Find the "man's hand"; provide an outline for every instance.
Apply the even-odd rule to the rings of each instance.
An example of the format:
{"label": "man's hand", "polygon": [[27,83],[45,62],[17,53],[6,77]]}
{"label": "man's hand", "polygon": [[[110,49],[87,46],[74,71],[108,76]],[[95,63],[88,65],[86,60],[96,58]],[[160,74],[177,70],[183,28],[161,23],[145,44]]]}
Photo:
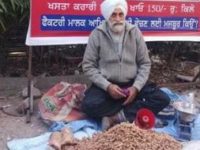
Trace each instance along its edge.
{"label": "man's hand", "polygon": [[132,86],[133,87],[130,87],[127,89],[129,94],[127,98],[123,104],[124,105],[126,105],[130,103],[134,100],[135,100],[136,97],[138,93],[138,89]]}
{"label": "man's hand", "polygon": [[119,86],[114,84],[110,84],[107,89],[108,93],[110,94],[112,98],[117,99],[121,99],[126,97],[126,96],[123,92],[123,91]]}

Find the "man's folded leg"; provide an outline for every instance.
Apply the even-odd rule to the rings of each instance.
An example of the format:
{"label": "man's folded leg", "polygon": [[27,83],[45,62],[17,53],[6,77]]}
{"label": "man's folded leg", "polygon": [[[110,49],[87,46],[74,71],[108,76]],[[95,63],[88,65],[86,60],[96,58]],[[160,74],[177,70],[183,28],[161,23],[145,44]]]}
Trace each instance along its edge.
{"label": "man's folded leg", "polygon": [[155,115],[159,112],[164,108],[169,105],[170,99],[165,93],[158,88],[158,87],[146,84],[140,92],[136,98],[132,103],[128,105],[124,108],[124,112],[126,117],[129,122],[133,122],[136,116],[137,111],[142,108],[146,108],[152,111]]}
{"label": "man's folded leg", "polygon": [[101,118],[107,116],[112,116],[119,112],[122,108],[122,102],[124,102],[120,100],[116,100],[111,97],[107,92],[102,89],[98,87],[93,84],[92,85],[87,91],[86,90],[85,96],[82,103],[82,111],[88,115],[90,117],[97,118]]}

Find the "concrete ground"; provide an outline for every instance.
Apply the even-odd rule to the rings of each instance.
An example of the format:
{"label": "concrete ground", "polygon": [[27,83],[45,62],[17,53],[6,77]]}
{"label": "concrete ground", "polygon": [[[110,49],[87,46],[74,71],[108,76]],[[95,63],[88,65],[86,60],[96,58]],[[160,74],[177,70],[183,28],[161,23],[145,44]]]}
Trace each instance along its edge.
{"label": "concrete ground", "polygon": [[[37,103],[39,99],[35,99],[34,102],[34,111],[30,123],[26,123],[26,116],[19,117],[13,116],[12,116],[12,114],[20,116],[19,115],[16,111],[16,108],[22,103],[23,99],[21,95],[22,91],[26,86],[27,88],[27,78],[0,78],[0,108],[3,106],[9,105],[11,106],[4,110],[10,113],[11,115],[6,114],[0,110],[0,150],[7,150],[6,146],[7,142],[13,139],[25,138],[37,136],[42,134],[46,132],[48,128],[42,121],[39,116],[37,107]],[[85,83],[89,84],[89,82],[84,78],[86,77],[82,76],[76,75],[78,76],[65,76],[42,78],[33,79],[36,87],[43,93],[44,92],[60,81],[67,81],[72,83],[76,82],[81,83]]]}
{"label": "concrete ground", "polygon": [[[0,111],[0,149],[3,150],[7,150],[6,146],[7,142],[13,139],[24,138],[32,137],[37,136],[47,131],[47,128],[45,124],[43,123],[39,117],[39,116],[37,112],[39,111],[35,110],[31,118],[31,122],[30,123],[26,123],[26,116],[19,116],[19,115],[15,110],[18,105],[20,104],[22,100],[15,96],[10,96],[12,97],[7,97],[7,99],[0,99],[0,106],[10,105],[10,107],[6,109],[5,110],[5,111],[10,113],[11,114],[16,115],[18,114],[18,116],[13,116],[3,113],[5,112]],[[37,108],[36,105],[35,108]]]}

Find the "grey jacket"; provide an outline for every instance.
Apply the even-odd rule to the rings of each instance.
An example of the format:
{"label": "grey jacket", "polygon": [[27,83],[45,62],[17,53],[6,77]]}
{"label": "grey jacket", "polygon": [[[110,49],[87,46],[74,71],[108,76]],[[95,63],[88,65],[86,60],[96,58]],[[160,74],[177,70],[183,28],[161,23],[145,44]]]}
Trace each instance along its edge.
{"label": "grey jacket", "polygon": [[137,27],[131,24],[126,23],[125,28],[125,34],[123,42],[123,50],[121,60],[114,49],[113,41],[109,35],[108,30],[108,25],[105,20],[100,26],[93,30],[90,36],[83,59],[83,72],[88,76],[91,81],[102,89],[107,90],[108,85],[113,82],[124,83],[128,82],[134,79],[133,87],[134,86],[140,91],[148,79],[150,71],[151,63],[148,53],[147,47],[140,31]]}

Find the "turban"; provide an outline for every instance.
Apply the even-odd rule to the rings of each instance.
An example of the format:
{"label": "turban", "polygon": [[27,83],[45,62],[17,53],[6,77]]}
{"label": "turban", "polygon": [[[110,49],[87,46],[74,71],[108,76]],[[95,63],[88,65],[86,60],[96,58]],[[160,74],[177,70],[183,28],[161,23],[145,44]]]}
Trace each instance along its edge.
{"label": "turban", "polygon": [[128,9],[128,5],[126,1],[127,0],[104,0],[101,5],[101,12],[104,18],[107,20],[109,19],[115,8],[121,8],[121,9],[126,17]]}

